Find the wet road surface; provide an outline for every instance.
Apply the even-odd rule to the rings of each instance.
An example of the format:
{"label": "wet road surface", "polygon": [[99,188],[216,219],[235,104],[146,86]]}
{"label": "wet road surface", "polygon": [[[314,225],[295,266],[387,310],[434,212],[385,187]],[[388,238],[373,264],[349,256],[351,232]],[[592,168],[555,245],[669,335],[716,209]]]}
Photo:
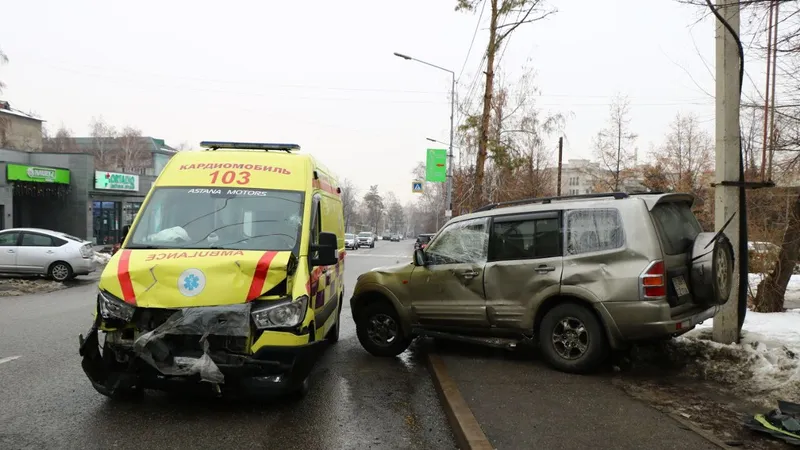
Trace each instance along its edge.
{"label": "wet road surface", "polygon": [[456,446],[421,356],[412,349],[397,358],[385,359],[372,357],[363,350],[357,340],[349,306],[349,295],[358,275],[374,267],[410,261],[413,239],[398,243],[379,241],[375,248],[347,252],[345,276],[346,289],[341,340],[327,351],[311,376],[311,392],[301,401],[274,400],[256,403],[239,400],[180,396],[151,392],[141,401],[114,402],[95,392],[82,371],[78,354],[78,334],[86,332],[91,324],[96,290],[95,284],[85,284],[50,294],[0,298],[0,450],[53,448],[100,449],[288,449],[450,449]]}

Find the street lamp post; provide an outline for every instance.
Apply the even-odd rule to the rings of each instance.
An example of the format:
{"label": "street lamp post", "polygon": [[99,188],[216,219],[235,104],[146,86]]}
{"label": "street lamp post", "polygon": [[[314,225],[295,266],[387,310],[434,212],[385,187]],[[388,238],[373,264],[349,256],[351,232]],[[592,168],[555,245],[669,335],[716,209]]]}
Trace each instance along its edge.
{"label": "street lamp post", "polygon": [[451,87],[451,104],[450,127],[450,136],[448,148],[446,175],[447,179],[446,186],[446,218],[452,217],[452,212],[453,158],[454,122],[455,96],[455,73],[448,69],[414,58],[410,56],[395,52],[394,55],[406,60],[415,61],[428,66],[450,73],[452,78]]}

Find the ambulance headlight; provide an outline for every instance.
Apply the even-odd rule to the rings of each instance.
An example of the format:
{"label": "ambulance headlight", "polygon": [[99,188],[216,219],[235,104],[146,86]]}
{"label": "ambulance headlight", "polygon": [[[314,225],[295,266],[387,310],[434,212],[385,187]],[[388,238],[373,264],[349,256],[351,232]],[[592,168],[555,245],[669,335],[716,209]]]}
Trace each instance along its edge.
{"label": "ambulance headlight", "polygon": [[135,311],[135,307],[129,304],[105,291],[99,291],[97,299],[99,312],[102,318],[108,320],[121,320],[125,322],[131,321]]}
{"label": "ambulance headlight", "polygon": [[266,302],[266,304],[251,311],[251,316],[255,324],[258,329],[280,328],[285,328],[297,326],[303,322],[308,305],[308,296],[301,296],[293,301],[287,302],[280,302],[273,304],[273,302]]}

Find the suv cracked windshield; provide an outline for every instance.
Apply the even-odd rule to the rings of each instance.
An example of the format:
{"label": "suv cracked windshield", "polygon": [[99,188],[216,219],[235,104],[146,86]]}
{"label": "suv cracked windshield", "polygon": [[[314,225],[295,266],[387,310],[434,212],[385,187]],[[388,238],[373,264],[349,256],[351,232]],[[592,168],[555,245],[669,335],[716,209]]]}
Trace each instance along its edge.
{"label": "suv cracked windshield", "polygon": [[173,187],[163,187],[155,190],[150,199],[140,213],[140,220],[132,231],[132,238],[126,247],[131,249],[154,248],[164,249],[171,248],[203,249],[254,250],[296,251],[299,244],[303,203],[303,192],[256,189],[220,189]]}

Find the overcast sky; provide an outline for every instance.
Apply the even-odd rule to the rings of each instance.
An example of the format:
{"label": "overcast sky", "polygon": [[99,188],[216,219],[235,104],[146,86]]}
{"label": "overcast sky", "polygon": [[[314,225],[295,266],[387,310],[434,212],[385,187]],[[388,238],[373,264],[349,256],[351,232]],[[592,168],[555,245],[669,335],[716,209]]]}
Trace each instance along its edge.
{"label": "overcast sky", "polygon": [[[8,86],[2,96],[18,109],[37,112],[54,129],[63,123],[77,135],[86,135],[91,117],[102,115],[111,125],[135,125],[147,135],[166,139],[169,144],[215,140],[294,142],[320,158],[342,178],[352,178],[363,190],[376,183],[384,191],[394,191],[402,201],[412,199],[410,170],[425,157],[426,137],[448,141],[450,74],[392,56],[396,50],[461,73],[457,89],[464,98],[474,79],[487,39],[485,14],[469,58],[467,54],[479,14],[454,12],[455,0],[350,1],[176,1],[105,2],[82,0],[25,0],[3,4],[0,45],[11,61],[0,69],[0,77]],[[696,23],[701,11],[673,0],[550,0],[560,11],[545,21],[525,26],[515,33],[500,65],[513,78],[525,64],[536,68],[541,109],[573,114],[565,132],[565,158],[590,157],[592,136],[605,124],[610,98],[617,92],[630,96],[633,125],[641,155],[660,142],[676,112],[695,112],[713,134],[713,100],[703,90],[714,93],[713,77],[699,55],[714,69],[714,28],[711,19]]]}

